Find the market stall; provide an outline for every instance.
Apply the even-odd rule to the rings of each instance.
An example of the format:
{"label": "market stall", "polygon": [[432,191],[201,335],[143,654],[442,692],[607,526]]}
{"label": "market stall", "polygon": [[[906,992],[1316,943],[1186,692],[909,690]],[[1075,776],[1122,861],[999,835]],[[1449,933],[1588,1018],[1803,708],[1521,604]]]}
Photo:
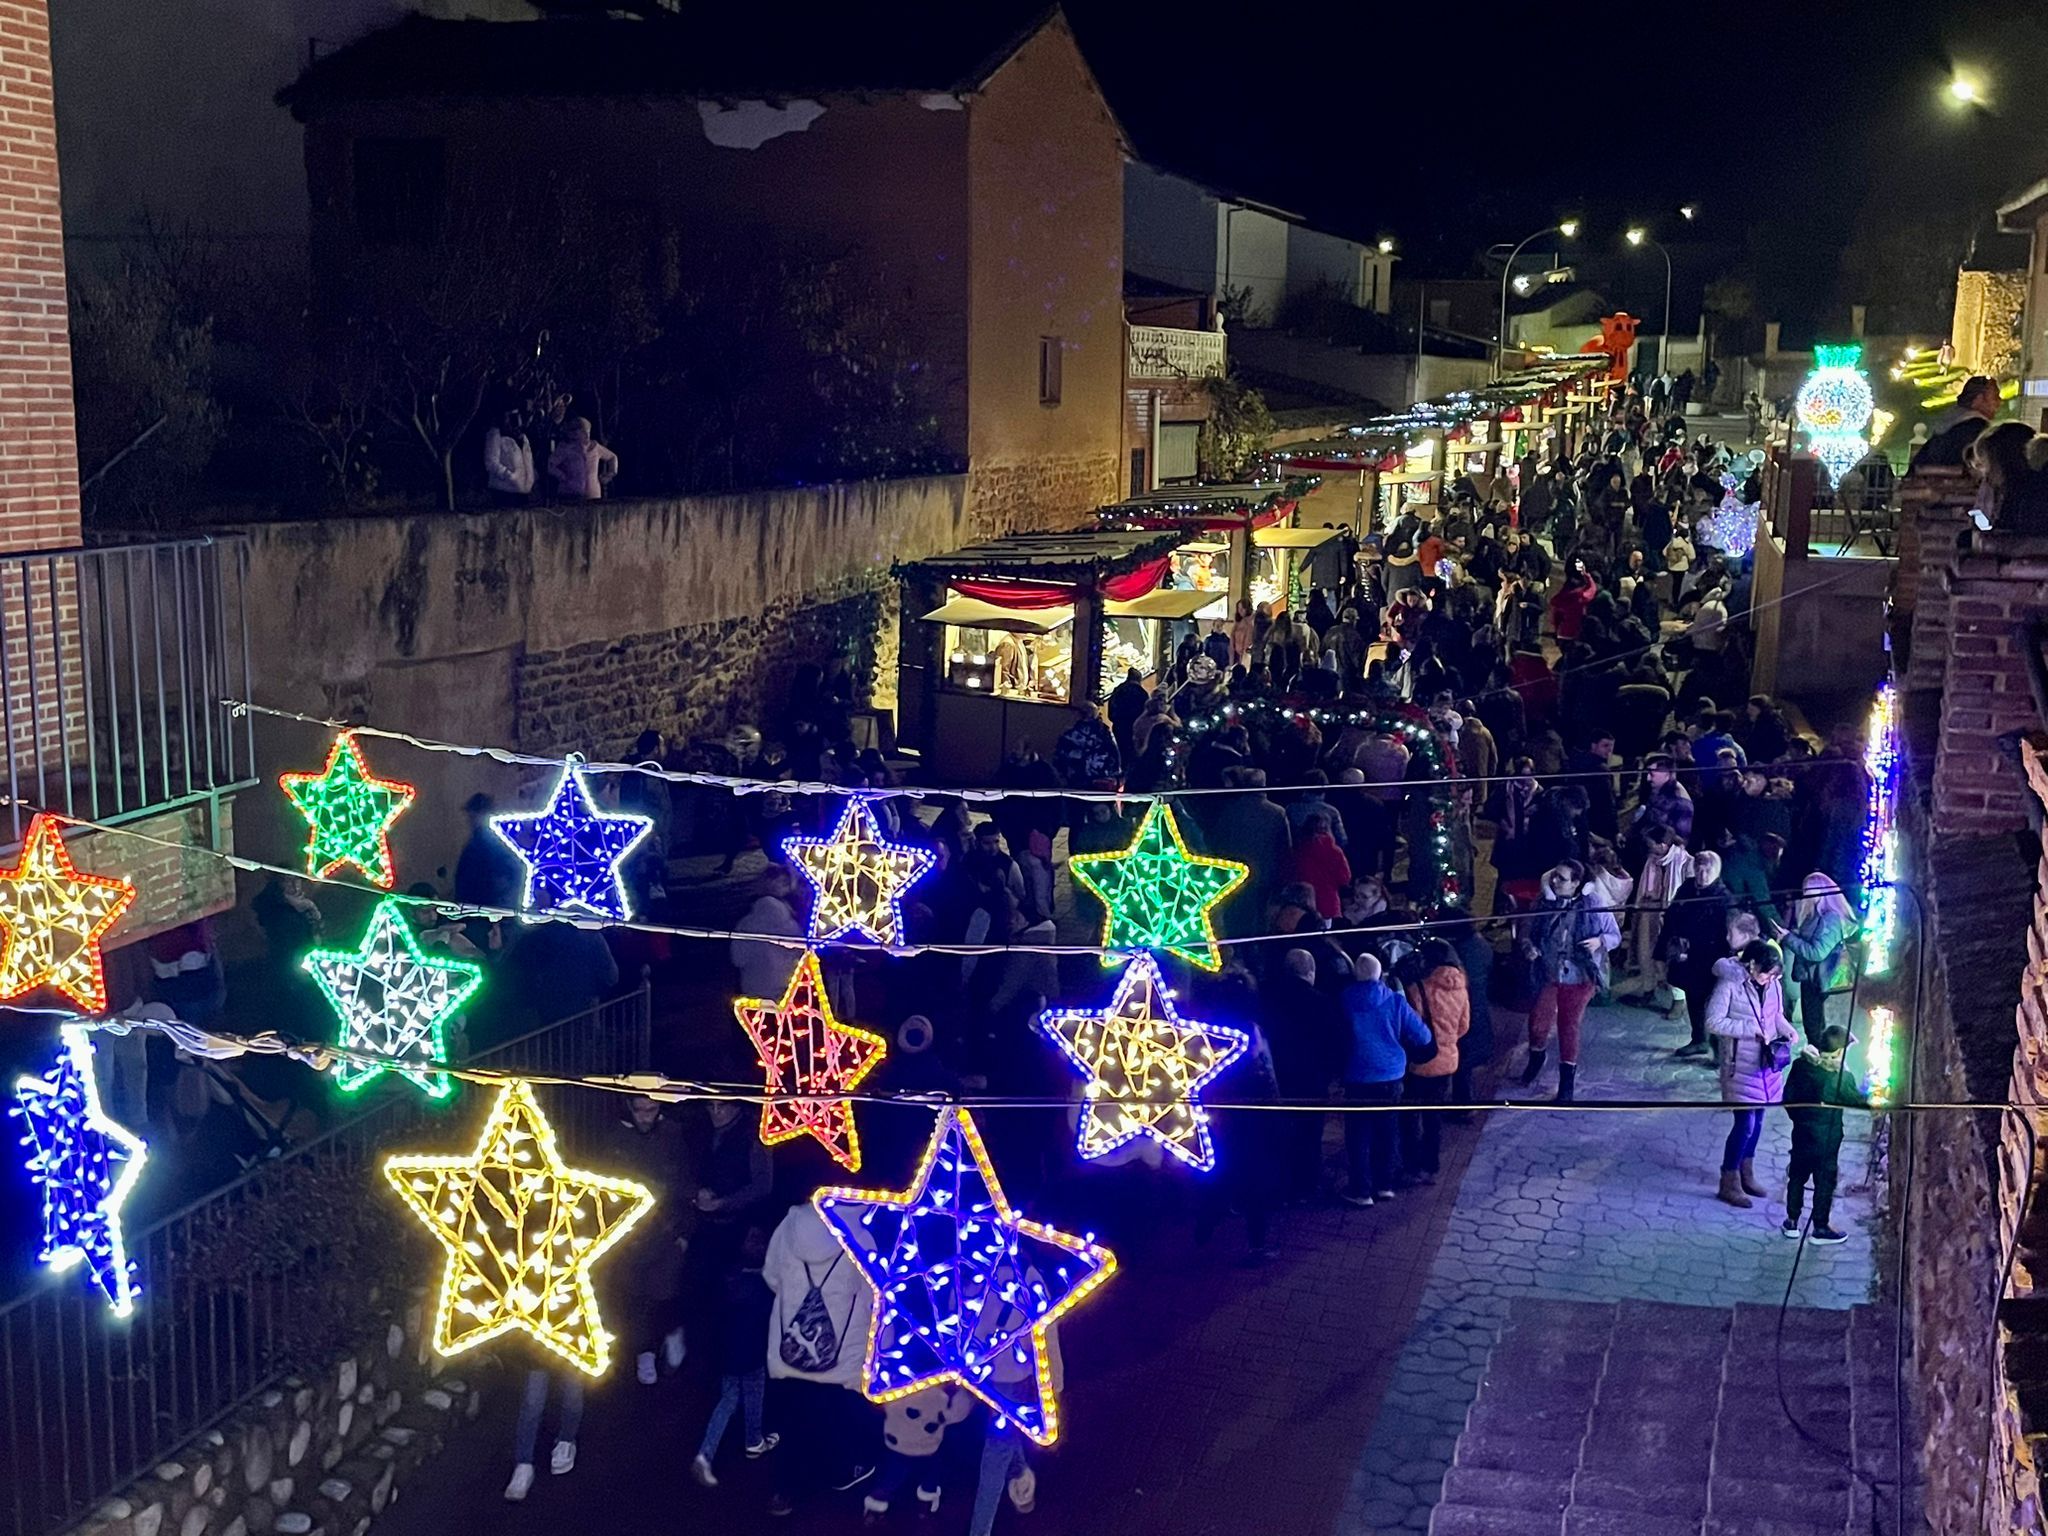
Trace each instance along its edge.
{"label": "market stall", "polygon": [[1168,626],[1211,601],[1204,593],[1169,587],[1170,554],[1185,537],[1181,527],[1159,529],[1089,529],[1057,534],[1013,535],[897,567],[902,596],[898,690],[898,743],[921,755],[928,775],[936,782],[987,782],[1008,755],[1027,742],[1046,755],[1073,720],[1075,705],[1098,700],[1130,665],[1150,673],[1165,656]]}
{"label": "market stall", "polygon": [[1289,549],[1301,547],[1265,536],[1279,530],[1288,530],[1301,498],[1318,485],[1315,476],[1299,476],[1244,483],[1168,487],[1100,508],[1097,521],[1106,529],[1142,530],[1179,529],[1185,537],[1170,554],[1170,587],[1211,595],[1190,614],[1204,622],[1228,618],[1242,599],[1267,607],[1286,598],[1293,569]]}

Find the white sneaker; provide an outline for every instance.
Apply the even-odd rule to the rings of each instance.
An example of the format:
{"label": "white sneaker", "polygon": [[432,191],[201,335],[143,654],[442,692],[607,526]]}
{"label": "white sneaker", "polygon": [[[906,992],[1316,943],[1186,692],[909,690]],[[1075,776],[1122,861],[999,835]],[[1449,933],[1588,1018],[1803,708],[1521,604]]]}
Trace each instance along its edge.
{"label": "white sneaker", "polygon": [[1030,1514],[1035,1507],[1035,1472],[1027,1465],[1008,1481],[1007,1490],[1009,1501],[1019,1514]]}
{"label": "white sneaker", "polygon": [[639,1383],[643,1385],[655,1385],[658,1380],[658,1373],[656,1355],[651,1350],[638,1353],[636,1364],[636,1372]]}
{"label": "white sneaker", "polygon": [[664,1359],[669,1370],[674,1371],[682,1367],[686,1354],[686,1340],[684,1330],[678,1327],[666,1335],[663,1344]]}
{"label": "white sneaker", "polygon": [[535,1477],[535,1467],[530,1463],[523,1462],[516,1465],[504,1492],[505,1500],[513,1502],[523,1501],[528,1495]]}
{"label": "white sneaker", "polygon": [[573,1471],[576,1461],[577,1448],[575,1442],[567,1440],[558,1440],[552,1449],[550,1466],[552,1474],[558,1476],[565,1475]]}
{"label": "white sneaker", "polygon": [[780,1437],[778,1432],[767,1432],[759,1441],[746,1445],[744,1454],[750,1459],[756,1459],[773,1450],[779,1443]]}
{"label": "white sneaker", "polygon": [[690,1467],[691,1477],[701,1486],[707,1488],[716,1488],[719,1482],[708,1459],[700,1453],[694,1457]]}

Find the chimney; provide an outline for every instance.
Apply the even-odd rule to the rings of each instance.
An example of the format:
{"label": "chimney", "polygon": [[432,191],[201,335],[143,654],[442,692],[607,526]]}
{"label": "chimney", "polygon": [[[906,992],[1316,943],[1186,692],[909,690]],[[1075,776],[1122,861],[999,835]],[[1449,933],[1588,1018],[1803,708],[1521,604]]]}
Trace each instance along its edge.
{"label": "chimney", "polygon": [[1780,351],[1781,322],[1769,321],[1764,324],[1764,352],[1767,359],[1776,357]]}
{"label": "chimney", "polygon": [[1860,340],[1866,336],[1867,305],[1858,304],[1851,306],[1851,333],[1853,338]]}

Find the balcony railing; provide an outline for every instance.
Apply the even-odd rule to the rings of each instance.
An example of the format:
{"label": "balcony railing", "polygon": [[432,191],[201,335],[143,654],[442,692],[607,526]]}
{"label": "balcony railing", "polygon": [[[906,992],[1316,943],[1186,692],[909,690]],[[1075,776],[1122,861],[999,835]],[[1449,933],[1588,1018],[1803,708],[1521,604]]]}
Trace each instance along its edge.
{"label": "balcony railing", "polygon": [[[138,1288],[132,1317],[115,1319],[97,1289],[73,1273],[50,1276],[0,1312],[0,1536],[42,1536],[66,1526],[291,1372],[317,1367],[365,1342],[336,1334],[363,1319],[339,1311],[333,1290],[337,1280],[367,1294],[366,1270],[393,1256],[414,1276],[431,1272],[419,1249],[336,1216],[389,1198],[372,1164],[398,1143],[453,1146],[472,1133],[489,1091],[465,1089],[455,1120],[408,1087],[393,1087],[375,1107],[128,1237]],[[621,1074],[645,1068],[649,1041],[649,991],[640,989],[475,1056],[472,1065],[539,1075]],[[550,1118],[571,1154],[603,1134],[619,1111],[609,1093],[542,1090]]]}
{"label": "balcony railing", "polygon": [[1226,338],[1222,332],[1193,330],[1167,327],[1131,325],[1127,327],[1127,379],[1195,379],[1224,376],[1227,367]]}
{"label": "balcony railing", "polygon": [[0,721],[6,746],[5,787],[16,839],[36,807],[112,824],[252,782],[255,770],[251,721],[230,719],[216,701],[249,696],[250,666],[241,598],[247,557],[245,541],[233,538],[201,539],[0,555]]}

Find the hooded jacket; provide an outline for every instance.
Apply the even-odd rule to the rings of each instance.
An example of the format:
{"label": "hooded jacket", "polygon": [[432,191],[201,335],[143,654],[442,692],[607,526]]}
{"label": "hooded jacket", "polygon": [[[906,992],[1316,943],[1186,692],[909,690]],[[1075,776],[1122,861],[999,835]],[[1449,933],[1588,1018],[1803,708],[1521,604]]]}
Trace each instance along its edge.
{"label": "hooded jacket", "polygon": [[775,1298],[769,1312],[766,1348],[767,1373],[773,1378],[802,1380],[859,1390],[874,1296],[859,1266],[808,1201],[792,1207],[770,1237],[762,1277]]}
{"label": "hooded jacket", "polygon": [[1459,1067],[1459,1043],[1470,1029],[1471,1011],[1466,975],[1458,964],[1437,965],[1406,991],[1407,1000],[1434,1036],[1438,1050],[1433,1058],[1409,1068],[1416,1077],[1441,1077],[1453,1075]]}
{"label": "hooded jacket", "polygon": [[[1542,967],[1541,983],[1561,985],[1591,983],[1603,989],[1608,983],[1609,955],[1622,941],[1614,913],[1603,909],[1597,899],[1585,890],[1568,897],[1559,893],[1555,868],[1541,877],[1542,898],[1535,917],[1534,940]],[[1600,946],[1590,954],[1582,946],[1586,939],[1599,939]]]}
{"label": "hooded jacket", "polygon": [[1804,1042],[1800,1034],[1785,1018],[1780,987],[1776,981],[1759,989],[1739,960],[1730,957],[1714,964],[1715,987],[1707,1005],[1706,1026],[1719,1043],[1719,1069],[1723,1100],[1745,1104],[1781,1103],[1786,1073],[1769,1069],[1762,1058],[1765,1041],[1784,1040],[1796,1054]]}

